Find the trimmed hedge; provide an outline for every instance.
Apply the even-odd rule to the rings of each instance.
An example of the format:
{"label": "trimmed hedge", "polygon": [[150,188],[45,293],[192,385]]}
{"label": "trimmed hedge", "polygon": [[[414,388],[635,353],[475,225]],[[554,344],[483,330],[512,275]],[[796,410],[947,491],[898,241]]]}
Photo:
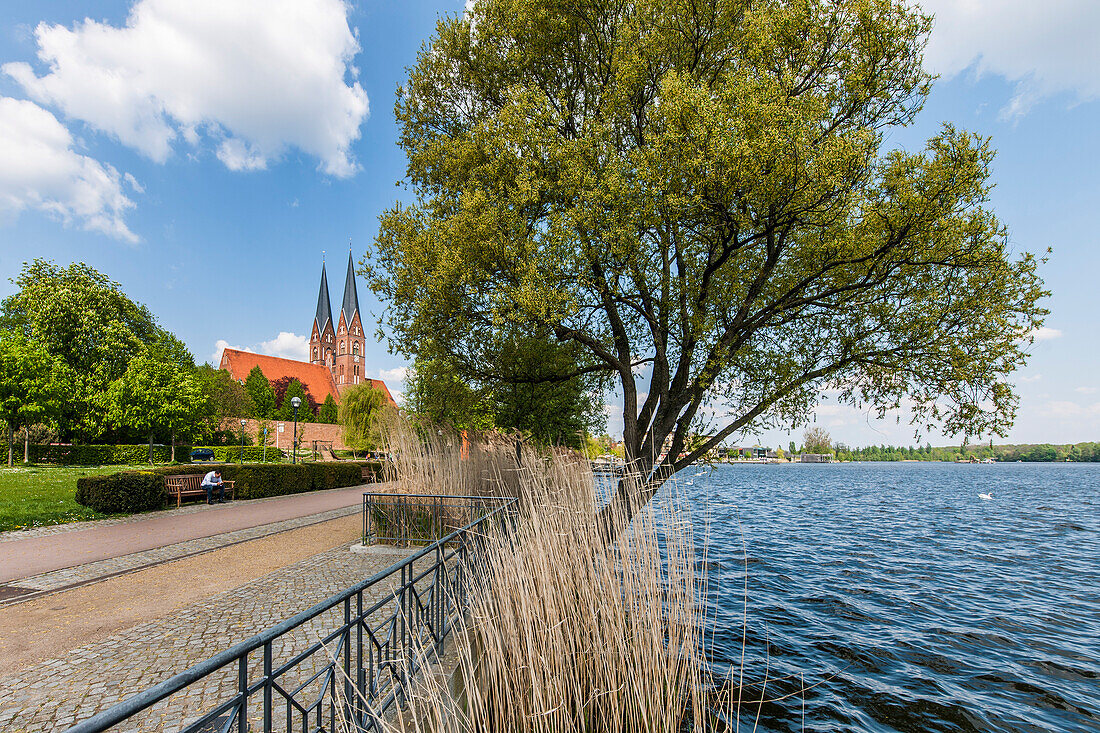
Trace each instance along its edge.
{"label": "trimmed hedge", "polygon": [[378,462],[322,462],[324,463],[272,464],[254,463],[162,466],[139,472],[130,471],[110,475],[83,477],[77,480],[76,502],[105,513],[137,512],[163,507],[167,498],[164,476],[204,474],[216,467],[221,470],[223,479],[235,481],[236,496],[244,500],[360,485],[363,481],[361,472],[364,467],[372,469],[377,477],[381,475],[382,465]]}
{"label": "trimmed hedge", "polygon": [[151,471],[128,471],[110,475],[88,476],[78,478],[75,498],[76,502],[106,514],[133,513],[163,508],[165,501],[165,491],[163,477]]}
{"label": "trimmed hedge", "polygon": [[[148,444],[100,445],[39,445],[33,444],[29,446],[31,462],[61,465],[121,465],[147,463],[149,448]],[[165,463],[170,461],[171,446],[153,445],[153,461]],[[182,461],[189,461],[190,446],[176,445],[176,459]],[[18,451],[22,456],[22,445]]]}

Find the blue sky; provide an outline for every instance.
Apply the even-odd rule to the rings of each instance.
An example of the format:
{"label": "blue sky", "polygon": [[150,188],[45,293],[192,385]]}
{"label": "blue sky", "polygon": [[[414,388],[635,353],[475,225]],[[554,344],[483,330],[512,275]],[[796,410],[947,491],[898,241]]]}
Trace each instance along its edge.
{"label": "blue sky", "polygon": [[[44,1],[0,6],[0,297],[9,294],[23,262],[41,256],[63,264],[79,259],[108,274],[186,342],[198,360],[213,360],[221,344],[301,358],[314,310],[322,249],[327,251],[334,302],[339,302],[349,238],[357,260],[375,235],[379,213],[403,193],[395,184],[405,173],[392,113],[394,91],[440,15],[464,10],[460,0],[343,3],[338,0],[61,2]],[[945,120],[992,137],[997,154],[993,203],[1019,251],[1054,251],[1042,272],[1051,291],[1051,315],[1029,365],[1016,376],[1022,404],[1011,441],[1100,441],[1100,299],[1096,282],[1100,261],[1095,219],[1100,207],[1100,5],[1088,0],[1037,3],[1021,0],[925,1],[938,18],[925,63],[942,77],[915,126],[894,134],[889,144],[916,149]],[[825,403],[816,421],[850,444],[914,442],[911,428]],[[367,362],[397,392],[405,363],[368,341]],[[381,308],[360,280],[361,305],[369,321]],[[786,445],[785,431],[769,431],[743,438]],[[621,429],[621,418],[611,417],[611,433]],[[955,441],[931,434],[936,445]]]}

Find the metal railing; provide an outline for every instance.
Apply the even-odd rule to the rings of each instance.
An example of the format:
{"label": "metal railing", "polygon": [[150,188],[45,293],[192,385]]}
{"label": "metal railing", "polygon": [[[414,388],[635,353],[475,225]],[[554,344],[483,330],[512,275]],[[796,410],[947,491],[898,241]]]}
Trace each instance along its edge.
{"label": "metal railing", "polygon": [[[482,496],[415,495],[378,493],[363,493],[363,544],[385,543],[406,546],[433,542],[459,528],[474,522],[506,505],[510,507],[513,500],[505,497]],[[499,520],[504,521],[510,509],[500,515]]]}
{"label": "metal railing", "polygon": [[[98,733],[124,722],[129,729],[179,730],[183,733],[218,733],[285,730],[306,732],[339,730],[341,722],[356,731],[379,730],[382,717],[396,702],[404,706],[410,680],[442,647],[468,603],[466,576],[498,546],[491,533],[511,530],[515,499],[503,499],[493,508],[385,570],[260,633],[70,728],[68,733]],[[314,640],[301,648],[303,633],[311,634]]]}

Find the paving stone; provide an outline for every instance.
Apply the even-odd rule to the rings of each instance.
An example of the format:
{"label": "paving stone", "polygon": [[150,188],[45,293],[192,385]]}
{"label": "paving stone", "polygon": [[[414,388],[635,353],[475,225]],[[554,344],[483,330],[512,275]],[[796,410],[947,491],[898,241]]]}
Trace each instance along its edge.
{"label": "paving stone", "polygon": [[[357,554],[342,545],[176,611],[171,617],[141,624],[102,640],[70,651],[62,658],[46,661],[0,680],[0,728],[6,731],[61,731],[68,725],[103,710],[247,638],[392,565],[398,558],[391,554]],[[198,716],[231,698],[237,685],[237,669],[223,669],[162,702],[116,729],[138,731],[177,730]],[[343,605],[316,617],[272,645],[277,666],[286,661],[343,623]],[[286,688],[299,686],[326,662],[318,654],[278,681]],[[364,606],[391,596],[399,577],[380,583],[364,594]],[[250,679],[258,679],[262,672],[262,652],[251,654],[248,666]],[[250,705],[250,717],[261,713]]]}

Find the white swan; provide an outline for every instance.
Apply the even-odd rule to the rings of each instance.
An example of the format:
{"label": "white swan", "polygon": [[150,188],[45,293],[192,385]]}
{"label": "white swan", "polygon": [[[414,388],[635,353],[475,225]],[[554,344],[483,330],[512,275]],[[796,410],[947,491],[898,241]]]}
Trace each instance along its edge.
{"label": "white swan", "polygon": [[979,493],[979,498],[983,500],[992,500],[993,496],[989,493]]}

